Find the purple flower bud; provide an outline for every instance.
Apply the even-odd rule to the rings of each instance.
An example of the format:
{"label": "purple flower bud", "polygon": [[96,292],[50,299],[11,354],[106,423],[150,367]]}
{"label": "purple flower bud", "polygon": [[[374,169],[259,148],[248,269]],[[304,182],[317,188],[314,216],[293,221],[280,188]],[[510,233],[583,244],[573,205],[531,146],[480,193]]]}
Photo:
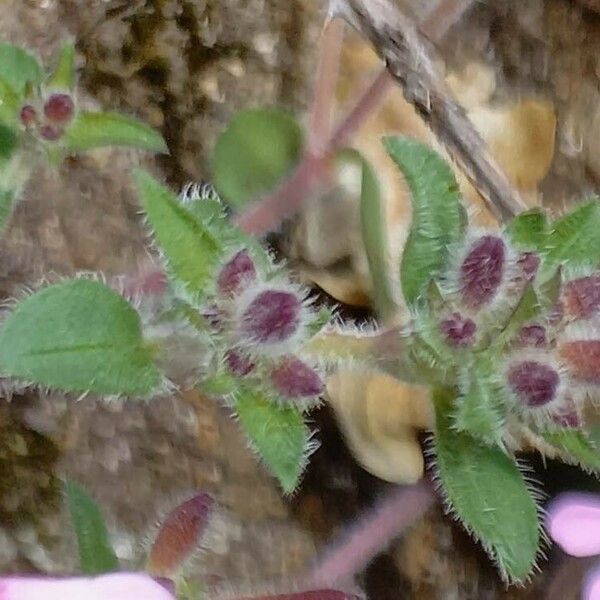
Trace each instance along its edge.
{"label": "purple flower bud", "polygon": [[471,318],[463,317],[460,313],[456,312],[440,323],[440,329],[446,339],[446,343],[452,346],[463,347],[470,345],[474,340],[477,327],[475,323]]}
{"label": "purple flower bud", "polygon": [[517,341],[518,345],[526,347],[544,347],[547,343],[546,329],[542,325],[536,324],[535,324],[522,327],[519,333]]}
{"label": "purple flower bud", "polygon": [[566,315],[579,318],[588,318],[598,311],[600,307],[600,275],[594,275],[573,280],[565,283],[562,292],[562,302]]}
{"label": "purple flower bud", "polygon": [[301,319],[302,303],[296,294],[287,291],[271,289],[267,289],[259,293],[251,302],[244,312],[241,318],[241,330],[251,342],[263,344],[272,344],[284,342],[296,333],[300,325]]}
{"label": "purple flower bud", "polygon": [[235,351],[231,350],[226,353],[225,360],[228,368],[231,373],[239,377],[242,377],[248,374],[254,369],[255,365],[246,356]]}
{"label": "purple flower bud", "polygon": [[74,102],[70,95],[66,94],[54,94],[49,97],[44,106],[44,114],[49,120],[56,124],[63,124],[67,123],[72,119],[74,112]]}
{"label": "purple flower bud", "polygon": [[21,109],[20,114],[20,118],[21,122],[25,127],[29,127],[33,125],[37,122],[37,112],[35,108],[31,105],[24,105]]}
{"label": "purple flower bud", "polygon": [[600,340],[579,340],[562,343],[559,349],[562,358],[566,362],[570,372],[574,377],[592,384],[600,384]]}
{"label": "purple flower bud", "polygon": [[223,311],[215,304],[210,304],[203,309],[201,314],[207,322],[210,327],[215,331],[221,331],[223,328],[223,322],[225,315]]}
{"label": "purple flower bud", "polygon": [[312,368],[300,360],[294,357],[288,357],[271,371],[271,380],[274,387],[281,395],[287,398],[318,397],[324,392],[324,385],[318,373]]}
{"label": "purple flower bud", "polygon": [[459,281],[463,300],[466,306],[474,310],[478,310],[484,305],[492,300],[498,289],[503,277],[505,266],[506,247],[504,241],[499,237],[488,235],[478,239],[471,248],[460,268]]}
{"label": "purple flower bud", "polygon": [[44,140],[49,141],[57,141],[62,135],[61,131],[55,127],[50,125],[43,125],[40,130],[40,135]]}
{"label": "purple flower bud", "polygon": [[552,367],[534,360],[525,360],[510,366],[508,373],[508,382],[511,389],[525,407],[536,408],[547,405],[555,399],[558,389],[560,381],[559,375]]}
{"label": "purple flower bud", "polygon": [[578,414],[574,408],[569,410],[554,414],[551,417],[553,422],[561,427],[568,428],[579,428],[582,424]]}
{"label": "purple flower bud", "polygon": [[522,274],[526,281],[530,281],[533,280],[539,268],[541,261],[540,256],[532,252],[525,252],[520,254],[517,260],[517,265],[520,269]]}
{"label": "purple flower bud", "polygon": [[208,521],[214,503],[212,498],[207,493],[200,493],[177,507],[169,513],[162,524],[148,557],[147,568],[150,574],[161,577],[170,577],[181,565],[195,549]]}
{"label": "purple flower bud", "polygon": [[252,281],[256,278],[256,270],[253,262],[246,250],[242,250],[235,255],[222,269],[217,278],[218,291],[223,295],[230,296],[239,293],[245,285]]}

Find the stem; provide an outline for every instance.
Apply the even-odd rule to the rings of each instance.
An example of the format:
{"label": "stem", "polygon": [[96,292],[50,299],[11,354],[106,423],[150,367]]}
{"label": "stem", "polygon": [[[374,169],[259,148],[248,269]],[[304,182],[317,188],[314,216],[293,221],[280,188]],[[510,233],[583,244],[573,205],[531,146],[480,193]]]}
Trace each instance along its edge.
{"label": "stem", "polygon": [[454,24],[458,22],[464,14],[472,5],[475,0],[441,0],[429,13],[419,27],[420,31],[434,43],[440,43],[444,37]]}
{"label": "stem", "polygon": [[321,156],[326,153],[328,136],[331,129],[331,120],[334,102],[345,26],[345,22],[341,19],[333,18],[327,22],[322,35],[321,48],[319,54],[315,91],[308,132],[308,153],[314,156]]}
{"label": "stem", "polygon": [[331,586],[349,579],[362,569],[396,537],[402,533],[424,514],[434,502],[435,495],[427,480],[423,480],[414,486],[397,487],[366,515],[361,518],[342,540],[322,557],[308,575],[306,585],[315,588]]}

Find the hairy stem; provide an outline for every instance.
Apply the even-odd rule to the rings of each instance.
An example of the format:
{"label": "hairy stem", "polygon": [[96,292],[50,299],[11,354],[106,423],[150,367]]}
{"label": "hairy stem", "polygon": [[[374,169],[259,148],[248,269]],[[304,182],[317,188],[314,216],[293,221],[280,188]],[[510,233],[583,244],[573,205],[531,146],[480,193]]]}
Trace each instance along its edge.
{"label": "hairy stem", "polygon": [[323,555],[308,575],[306,585],[316,588],[330,586],[349,579],[362,569],[396,537],[402,533],[424,514],[434,502],[435,495],[428,481],[424,480],[413,486],[397,487],[368,513],[361,518],[347,534],[336,545]]}

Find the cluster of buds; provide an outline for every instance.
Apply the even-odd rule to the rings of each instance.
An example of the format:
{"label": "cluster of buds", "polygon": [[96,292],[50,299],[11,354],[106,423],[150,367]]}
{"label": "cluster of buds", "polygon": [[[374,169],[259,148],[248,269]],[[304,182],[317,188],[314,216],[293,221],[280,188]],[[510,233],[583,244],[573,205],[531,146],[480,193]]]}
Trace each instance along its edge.
{"label": "cluster of buds", "polygon": [[201,313],[219,341],[217,347],[225,349],[221,360],[230,375],[243,380],[247,384],[252,382],[269,392],[270,397],[305,408],[315,404],[324,391],[324,382],[315,367],[298,354],[309,335],[307,326],[310,321],[311,313],[303,291],[287,281],[263,278],[248,250],[242,249],[230,256],[217,275],[215,292]]}
{"label": "cluster of buds", "polygon": [[[533,252],[519,252],[501,235],[485,233],[470,237],[458,255],[458,259],[442,285],[443,300],[434,313],[433,327],[437,329],[436,335],[445,351],[444,356],[451,356],[458,369],[471,364],[464,356],[465,352],[489,352],[497,366],[497,372],[505,393],[505,409],[515,414],[534,430],[545,431],[554,428],[580,428],[584,426],[582,415],[585,402],[600,390],[600,273],[593,272],[584,277],[558,283],[553,297],[544,297],[544,282],[539,280],[542,257]],[[529,310],[519,310],[527,300],[527,293],[534,295]],[[463,381],[471,380],[467,372]]]}
{"label": "cluster of buds", "polygon": [[41,107],[36,107],[33,103],[29,103],[22,106],[20,112],[20,120],[22,125],[28,130],[33,132],[43,140],[49,142],[54,142],[58,140],[62,137],[65,128],[73,119],[75,112],[75,103],[71,95],[66,93],[53,93],[44,99]]}

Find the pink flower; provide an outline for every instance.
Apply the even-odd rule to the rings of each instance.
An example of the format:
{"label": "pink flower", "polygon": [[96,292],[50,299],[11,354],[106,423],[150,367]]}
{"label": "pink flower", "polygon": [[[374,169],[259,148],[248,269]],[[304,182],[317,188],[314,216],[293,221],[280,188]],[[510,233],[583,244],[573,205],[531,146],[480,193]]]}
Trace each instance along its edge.
{"label": "pink flower", "polygon": [[136,599],[145,600],[174,600],[174,596],[164,587],[149,576],[144,574],[126,573],[117,573],[87,578],[82,577],[66,578],[6,577],[0,578],[0,600],[132,600]]}
{"label": "pink flower", "polygon": [[[600,498],[591,494],[569,493],[561,496],[550,505],[548,512],[547,525],[550,536],[567,554],[577,557],[586,557],[600,555]],[[600,600],[600,568],[591,571],[586,581],[582,598],[586,600]]]}

